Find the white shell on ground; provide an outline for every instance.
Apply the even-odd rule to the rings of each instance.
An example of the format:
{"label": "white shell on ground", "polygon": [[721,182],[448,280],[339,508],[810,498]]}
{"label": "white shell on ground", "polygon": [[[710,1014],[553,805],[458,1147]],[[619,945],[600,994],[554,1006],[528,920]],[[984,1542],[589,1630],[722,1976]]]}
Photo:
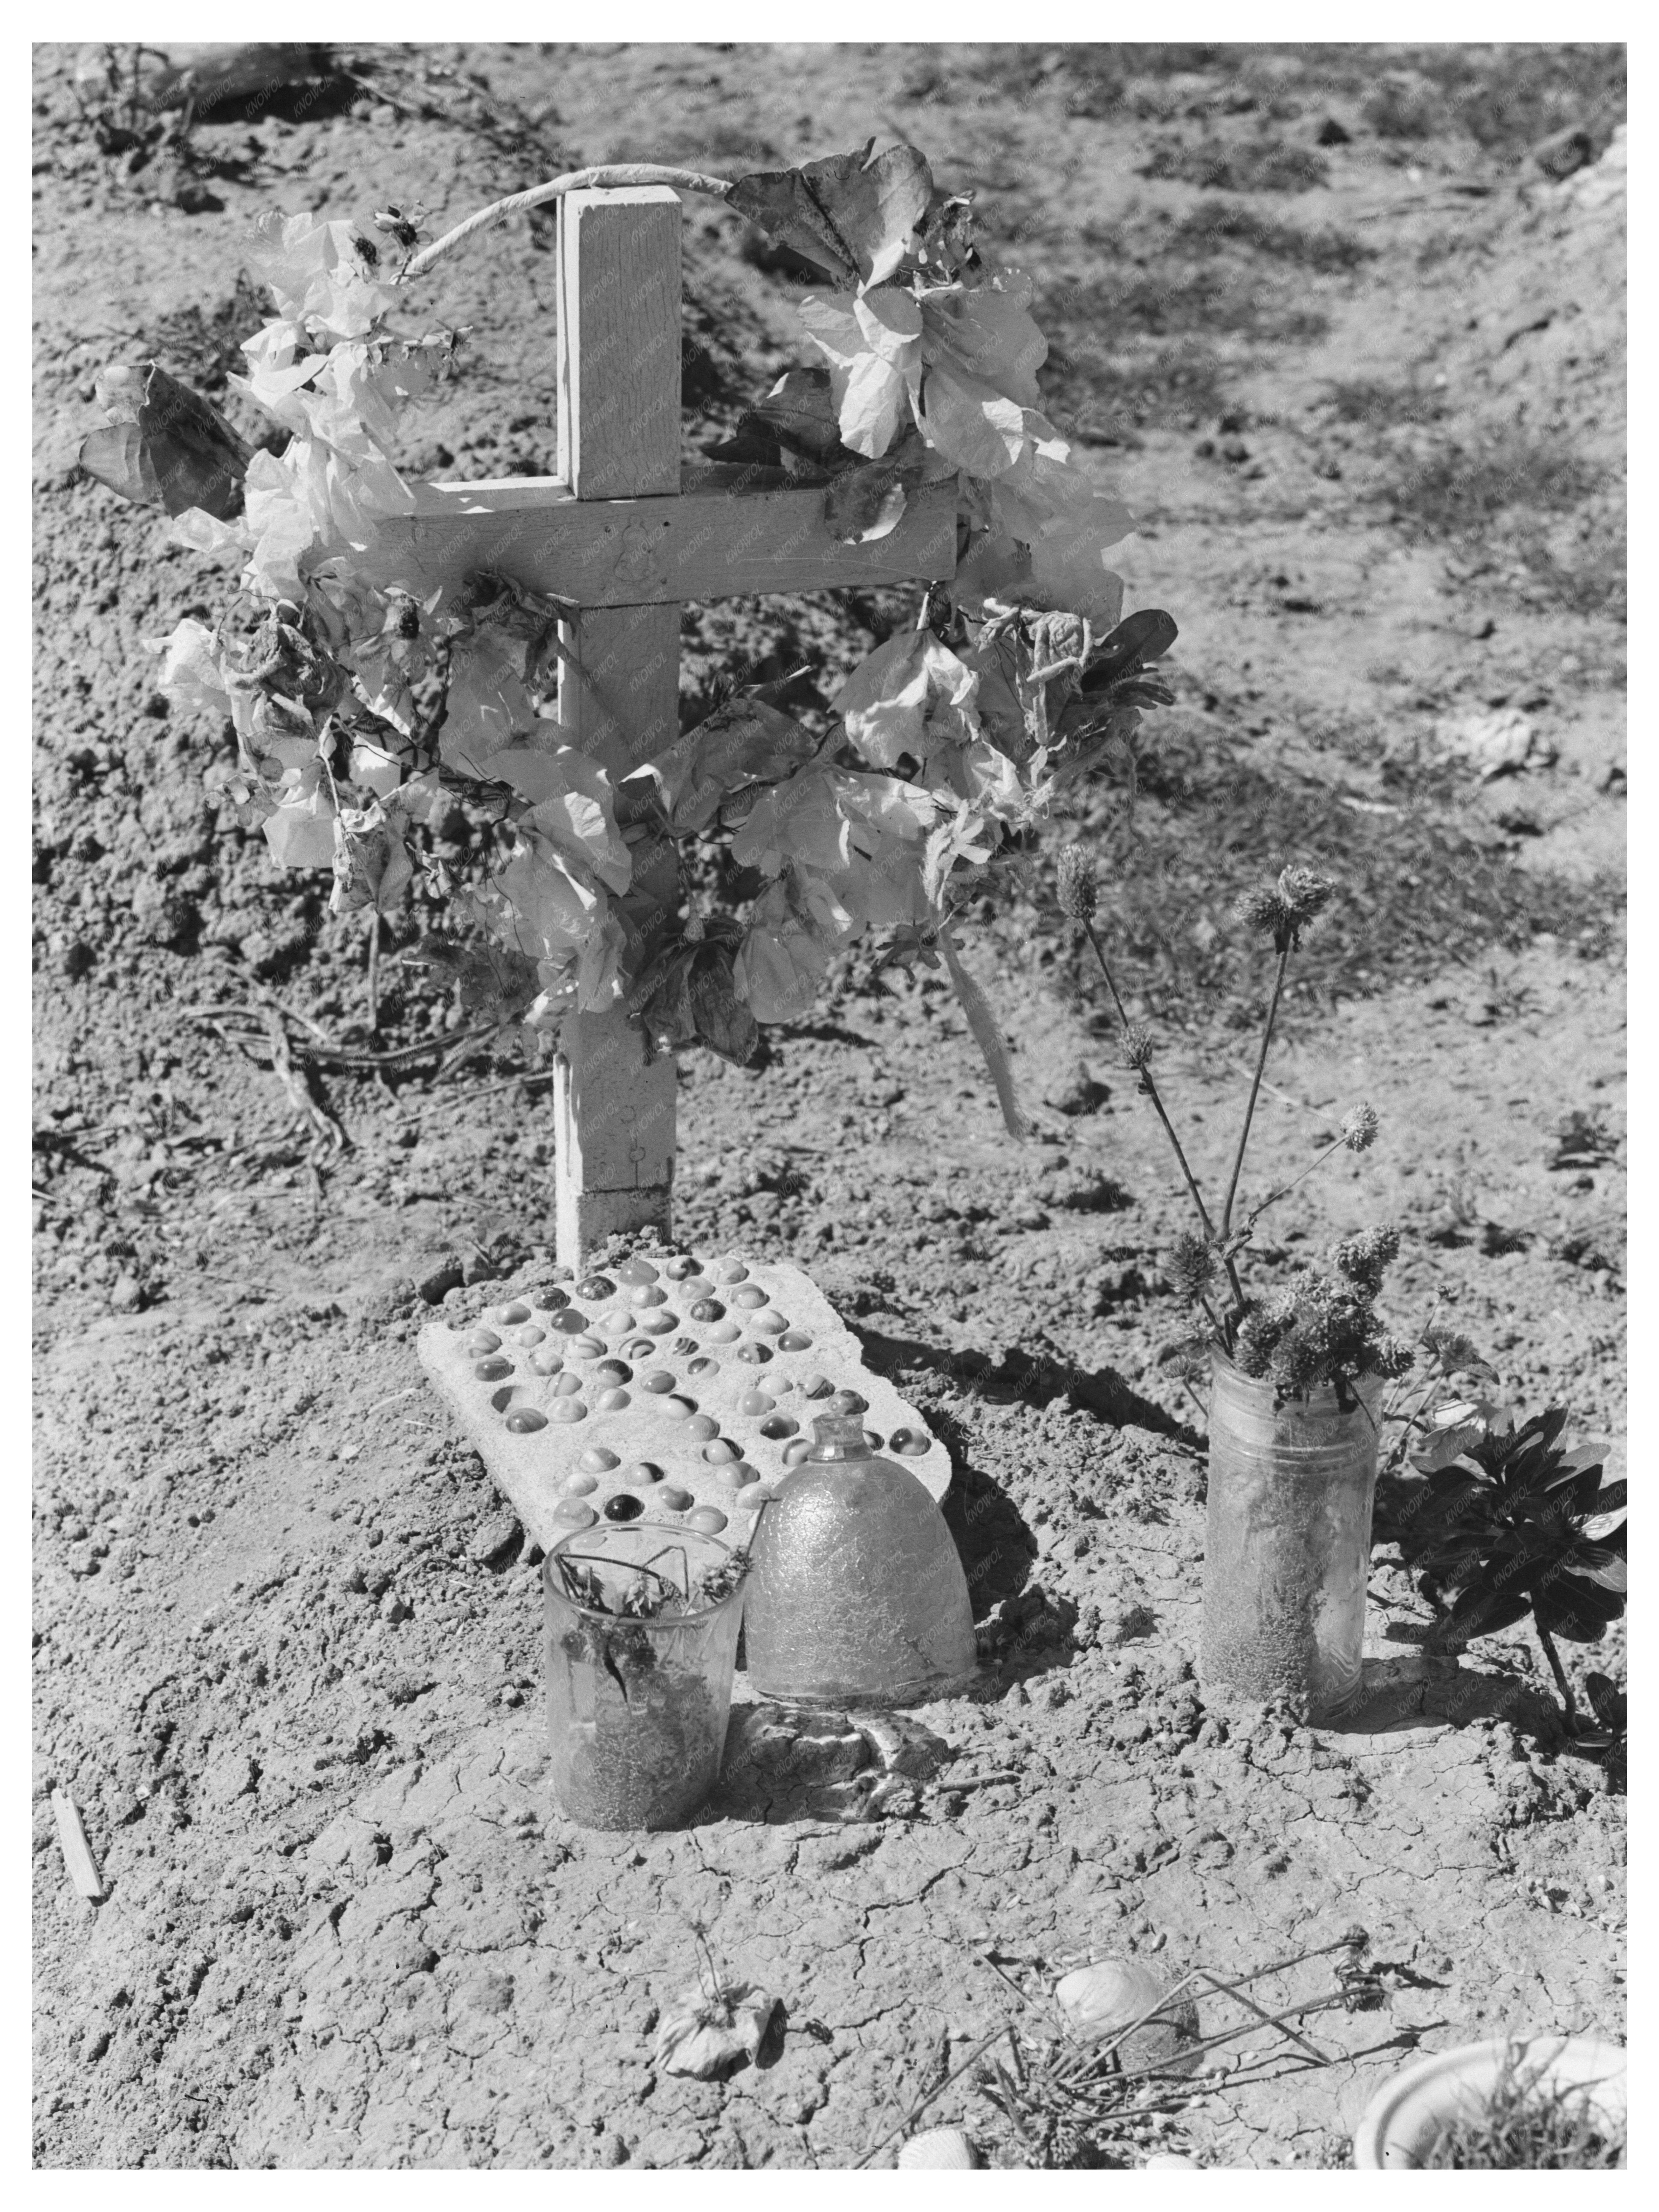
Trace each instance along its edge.
{"label": "white shell on ground", "polygon": [[1196,2042],[1198,2024],[1195,2007],[1188,1998],[1170,1999],[1165,1984],[1145,1966],[1133,1961],[1108,1960],[1073,1971],[1061,1978],[1054,1993],[1074,2033],[1087,2043],[1101,2042],[1133,2028],[1118,2046],[1117,2057],[1125,2071],[1146,2066],[1195,2063],[1196,2054],[1184,2054],[1183,2046]]}
{"label": "white shell on ground", "polygon": [[968,2136],[961,2130],[949,2128],[929,2130],[908,2140],[900,2148],[896,2162],[899,2169],[973,2169],[978,2162]]}

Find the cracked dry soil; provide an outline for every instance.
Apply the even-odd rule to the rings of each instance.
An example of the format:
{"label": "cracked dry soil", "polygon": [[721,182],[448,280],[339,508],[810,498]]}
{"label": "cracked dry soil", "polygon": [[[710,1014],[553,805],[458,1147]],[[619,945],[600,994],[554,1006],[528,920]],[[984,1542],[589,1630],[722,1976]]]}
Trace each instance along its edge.
{"label": "cracked dry soil", "polygon": [[[186,1010],[261,990],[335,1037],[369,1042],[361,925],[328,919],[324,885],[283,875],[199,794],[222,737],[170,719],[152,696],[143,639],[217,604],[224,581],[70,467],[99,362],[150,351],[210,386],[222,337],[252,326],[237,303],[239,226],[263,204],[361,212],[423,197],[441,216],[581,160],[790,158],[860,140],[884,113],[980,193],[995,250],[1032,265],[1060,305],[1207,239],[1213,296],[1281,283],[1285,234],[1359,240],[1297,268],[1317,321],[1250,329],[1135,382],[1133,335],[1057,344],[1044,380],[1149,526],[1124,550],[1133,604],[1168,604],[1183,626],[1164,729],[1132,839],[1112,801],[1083,815],[1169,1084],[1212,1179],[1225,1161],[1256,985],[1227,951],[1237,876],[1309,858],[1358,887],[1291,1002],[1252,1170],[1269,1187],[1357,1096],[1384,1117],[1377,1151],[1306,1188],[1260,1256],[1269,1275],[1329,1235],[1391,1214],[1406,1231],[1387,1303],[1403,1322],[1446,1298],[1528,1404],[1569,1396],[1589,1431],[1622,1436],[1622,627],[1591,586],[1608,509],[1502,510],[1472,550],[1405,498],[1447,441],[1567,440],[1590,480],[1616,454],[1620,410],[1622,195],[1565,182],[1436,125],[1407,143],[1368,125],[1364,71],[1200,51],[1146,66],[1115,102],[1036,49],[814,49],[812,115],[797,112],[799,56],[785,48],[381,48],[358,58],[403,111],[350,88],[198,134],[216,166],[173,198],[98,152],[69,90],[72,55],[37,50],[35,2160],[44,2166],[849,2166],[1015,2000],[981,1954],[1050,1976],[1094,1951],[1221,1973],[1330,1942],[1356,1921],[1387,1975],[1381,2009],[1319,2016],[1336,2064],[1208,2072],[1164,2136],[1207,2164],[1334,2166],[1373,2087],[1421,2035],[1431,2048],[1512,2026],[1623,2033],[1623,1798],[1563,1743],[1528,1632],[1478,1646],[1461,1667],[1416,1670],[1382,1632],[1410,1587],[1379,1559],[1370,1697],[1344,1730],[1297,1729],[1209,1698],[1193,1677],[1202,1539],[1201,1438],[1154,1358],[1178,1328],[1157,1256],[1182,1218],[1077,951],[1040,896],[988,902],[971,957],[1044,1130],[1018,1148],[1002,1135],[954,1001],[925,974],[895,997],[854,965],[822,1016],[743,1072],[692,1055],[683,1066],[680,1229],[809,1267],[951,1446],[950,1504],[988,1653],[974,1695],[913,1715],[900,1742],[831,1723],[794,1746],[742,1707],[722,1790],[684,1832],[584,1832],[545,1789],[537,1571],[509,1513],[422,1382],[413,1338],[546,1264],[548,1102],[515,1045],[439,1084],[318,1071],[351,1148],[317,1173],[290,1096]],[[551,465],[550,235],[538,223],[456,263],[443,310],[475,325],[471,367],[421,431],[415,465],[483,475]],[[695,210],[686,224],[693,326],[714,335],[687,374],[689,449],[792,358],[786,282]],[[767,601],[687,611],[684,703],[697,713],[732,661],[809,663],[823,691],[902,602]],[[657,2072],[659,2009],[696,1969],[691,1928],[783,2002],[758,2063],[723,2085]],[[1310,145],[1329,116],[1323,181],[1220,204],[1256,222],[1227,231],[1180,150]],[[1485,784],[1435,733],[1496,699],[1537,726],[1530,765]],[[459,1018],[418,977],[386,968],[378,1042],[445,1033]],[[81,1806],[108,1889],[89,1905],[67,1881],[50,1791]],[[963,2120],[990,2163],[1023,2161],[967,2080],[929,2123]],[[1570,1659],[1624,1679],[1623,1630]],[[1600,1133],[1566,1158],[1564,1113]]]}

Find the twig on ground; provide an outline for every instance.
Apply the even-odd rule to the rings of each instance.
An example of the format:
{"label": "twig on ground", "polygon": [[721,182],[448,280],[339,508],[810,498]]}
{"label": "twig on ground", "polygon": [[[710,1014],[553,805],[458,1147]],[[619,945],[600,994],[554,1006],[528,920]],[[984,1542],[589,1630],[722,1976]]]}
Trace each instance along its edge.
{"label": "twig on ground", "polygon": [[404,1112],[389,1118],[403,1121],[416,1119],[424,1115],[444,1115],[463,1109],[483,1098],[528,1084],[544,1083],[553,1079],[554,1071],[531,1071],[434,1103],[424,1100]]}

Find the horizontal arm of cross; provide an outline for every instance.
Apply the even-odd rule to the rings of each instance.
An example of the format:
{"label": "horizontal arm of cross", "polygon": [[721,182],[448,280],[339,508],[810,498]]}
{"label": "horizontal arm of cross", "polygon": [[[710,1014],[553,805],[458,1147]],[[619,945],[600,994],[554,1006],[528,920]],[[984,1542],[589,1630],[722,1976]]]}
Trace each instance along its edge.
{"label": "horizontal arm of cross", "polygon": [[592,609],[949,579],[955,570],[957,497],[954,478],[911,491],[899,524],[881,539],[850,544],[837,539],[825,521],[823,489],[756,484],[756,471],[713,465],[684,471],[679,495],[581,501],[557,477],[421,485],[413,513],[386,520],[366,565],[372,580],[398,583],[420,599],[477,571],[505,575],[529,588]]}

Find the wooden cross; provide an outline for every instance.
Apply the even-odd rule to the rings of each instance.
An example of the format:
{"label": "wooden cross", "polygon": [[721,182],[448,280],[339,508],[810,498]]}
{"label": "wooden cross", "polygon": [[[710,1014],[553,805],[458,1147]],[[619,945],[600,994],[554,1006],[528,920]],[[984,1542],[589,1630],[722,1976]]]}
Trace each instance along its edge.
{"label": "wooden cross", "polygon": [[[683,600],[950,578],[956,566],[955,479],[913,493],[897,528],[872,544],[842,544],[824,524],[823,489],[781,487],[774,472],[714,465],[680,468],[681,204],[672,189],[651,186],[574,192],[558,202],[557,268],[558,477],[424,487],[416,513],[382,533],[398,579],[418,596],[462,572],[489,571],[574,603],[580,611],[560,632],[574,666],[561,660],[557,741],[576,744],[605,765],[614,783],[677,738],[679,629]],[[647,1063],[643,1033],[618,1011],[572,1017],[556,1069],[556,1218],[558,1258],[577,1268],[605,1237],[654,1223],[668,1232],[675,1156],[676,1072],[672,1054]],[[635,887],[672,900],[677,884],[672,844],[633,848]]]}

